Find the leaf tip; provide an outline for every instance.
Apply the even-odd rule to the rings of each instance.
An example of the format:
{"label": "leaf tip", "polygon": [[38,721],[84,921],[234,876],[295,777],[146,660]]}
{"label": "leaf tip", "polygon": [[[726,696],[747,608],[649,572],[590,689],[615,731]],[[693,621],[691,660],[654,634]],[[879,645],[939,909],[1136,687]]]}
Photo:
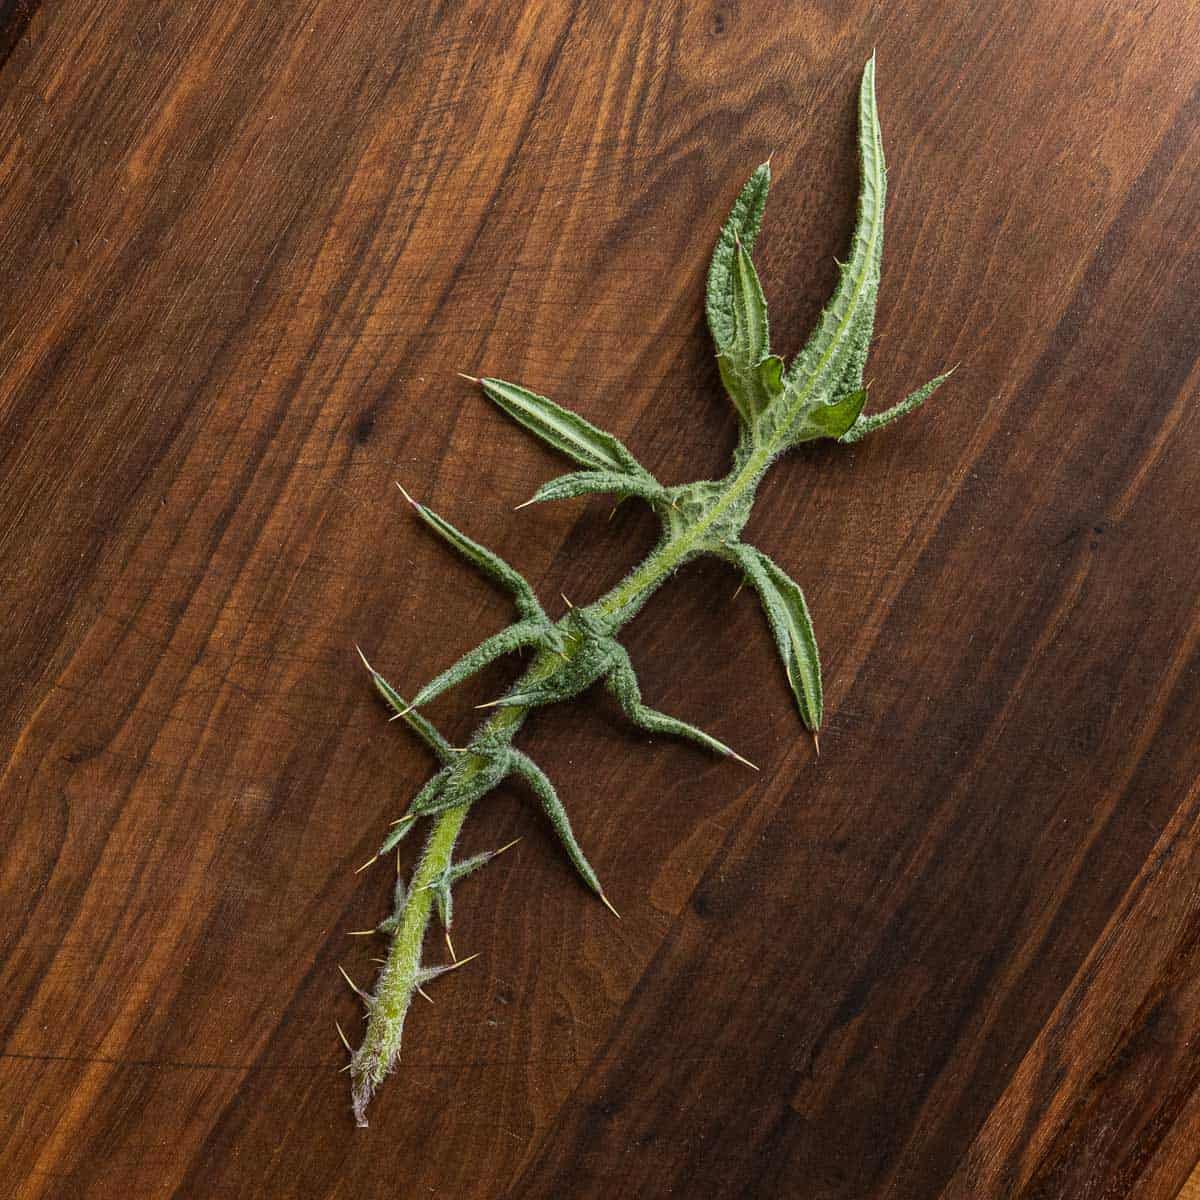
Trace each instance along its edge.
{"label": "leaf tip", "polygon": [[728,756],[757,772],[761,770],[758,766],[743,756],[735,751],[727,748]]}

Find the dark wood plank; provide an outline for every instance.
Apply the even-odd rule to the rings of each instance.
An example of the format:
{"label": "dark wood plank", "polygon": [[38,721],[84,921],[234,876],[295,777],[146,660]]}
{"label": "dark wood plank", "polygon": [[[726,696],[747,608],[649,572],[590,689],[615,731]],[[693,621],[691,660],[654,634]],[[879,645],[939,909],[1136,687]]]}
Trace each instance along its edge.
{"label": "dark wood plank", "polygon": [[[1200,216],[1200,23],[1191,4],[970,5],[597,5],[156,3],[0,4],[0,540],[5,618],[0,629],[0,902],[0,1173],[21,1197],[657,1196],[1174,1198],[1200,1152],[1198,905],[1200,492],[1195,488]],[[627,632],[648,696],[736,744],[765,768],[753,779],[680,746],[635,737],[599,697],[539,716],[529,733],[625,919],[617,925],[574,884],[520,790],[504,790],[471,816],[470,846],[526,840],[460,895],[456,942],[484,957],[411,1018],[403,1061],[364,1134],[353,1131],[333,1020],[355,1020],[335,964],[366,978],[373,949],[346,935],[378,919],[390,886],[384,871],[353,874],[430,765],[375,707],[352,648],[356,639],[405,686],[425,678],[507,617],[505,604],[414,526],[395,496],[395,478],[526,569],[544,595],[589,598],[621,575],[654,538],[645,513],[584,503],[510,512],[557,465],[453,374],[480,368],[537,386],[619,433],[670,482],[718,472],[733,438],[701,316],[702,278],[716,225],[748,169],[771,153],[777,176],[760,258],[777,336],[799,342],[831,285],[852,218],[854,77],[875,45],[890,166],[889,238],[873,372],[880,404],[957,359],[964,365],[940,403],[876,442],[794,456],[767,481],[749,533],[805,582],[826,658],[830,723],[814,765],[753,601],[717,566],[683,571]],[[500,668],[435,710],[455,735],[505,676]]]}

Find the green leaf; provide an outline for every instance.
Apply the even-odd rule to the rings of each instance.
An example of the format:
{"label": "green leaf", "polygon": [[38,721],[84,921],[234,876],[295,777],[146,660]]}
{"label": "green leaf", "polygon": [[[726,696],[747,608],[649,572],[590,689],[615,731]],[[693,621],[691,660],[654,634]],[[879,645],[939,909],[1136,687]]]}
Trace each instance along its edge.
{"label": "green leaf", "polygon": [[520,752],[513,750],[511,765],[513,772],[525,778],[543,806],[544,810],[568,857],[588,887],[603,898],[604,894],[596,874],[580,848],[573,832],[566,812],[550,780],[536,763]]}
{"label": "green leaf", "polygon": [[734,355],[748,367],[757,363],[769,354],[769,326],[766,300],[757,273],[744,244],[739,240],[736,246],[733,277],[734,321],[734,337],[732,345],[725,353]]}
{"label": "green leaf", "polygon": [[748,765],[754,766],[716,738],[683,721],[651,708],[642,703],[640,688],[632,663],[623,647],[619,647],[620,653],[606,681],[608,687],[632,722],[639,727],[651,732],[684,738],[720,755],[735,758]]}
{"label": "green leaf", "polygon": [[782,395],[783,361],[769,353],[769,329],[766,303],[756,272],[741,242],[737,244],[733,278],[734,308],[734,337],[728,348],[717,357],[722,380],[743,423],[748,424]]}
{"label": "green leaf", "polygon": [[415,826],[415,822],[411,820],[402,820],[401,822],[393,826],[388,835],[380,846],[376,853],[376,858],[388,853],[393,849],[410,833]]}
{"label": "green leaf", "polygon": [[418,792],[411,802],[405,816],[395,823],[377,852],[377,857],[387,853],[397,845],[413,828],[418,817],[437,810],[434,806],[437,798],[449,780],[452,768],[446,767],[433,776]]}
{"label": "green leaf", "polygon": [[719,235],[709,268],[707,284],[706,312],[709,326],[718,354],[724,354],[732,348],[736,335],[734,276],[739,244],[747,257],[752,251],[760,228],[770,183],[770,163],[763,163],[755,170],[741,190]]}
{"label": "green leaf", "polygon": [[784,376],[789,392],[789,406],[813,399],[826,399],[858,390],[872,335],[881,268],[886,187],[884,156],[875,98],[875,55],[864,66],[859,95],[859,150],[861,179],[856,222],[848,260],[842,267],[837,287],[810,339]]}
{"label": "green leaf", "polygon": [[661,499],[664,489],[654,479],[646,475],[595,470],[575,472],[558,477],[542,485],[525,504],[572,498],[585,494],[610,493],[623,497],[636,496],[649,500]]}
{"label": "green leaf", "polygon": [[637,461],[616,437],[598,428],[576,414],[520,386],[485,377],[480,382],[485,392],[499,407],[520,424],[557,450],[587,468],[646,475]]}
{"label": "green leaf", "polygon": [[783,396],[784,386],[782,381],[784,370],[783,360],[775,355],[769,355],[758,362],[741,368],[732,356],[720,355],[717,361],[722,381],[743,426],[753,426],[756,418],[769,409]]}
{"label": "green leaf", "polygon": [[470,563],[511,592],[520,615],[527,618],[546,618],[531,586],[523,576],[496,554],[463,534],[443,518],[404,493],[421,518]]}
{"label": "green leaf", "polygon": [[534,644],[549,645],[552,639],[558,640],[548,620],[535,618],[519,622],[504,629],[485,640],[424,686],[412,700],[413,707],[423,705],[450,688],[464,681],[503,655]]}
{"label": "green leaf", "polygon": [[359,655],[371,675],[374,686],[396,716],[401,718],[418,735],[443,763],[449,763],[453,758],[453,751],[449,744],[428,720],[418,713],[410,711],[410,706],[382,675],[373,668],[359,647]]}
{"label": "green leaf", "polygon": [[452,884],[456,883],[483,867],[502,851],[487,851],[475,855],[453,864],[447,874],[447,883]]}
{"label": "green leaf", "polygon": [[793,444],[824,438],[841,439],[853,426],[860,414],[866,399],[866,390],[860,389],[843,396],[830,404],[815,403],[804,410],[801,421],[792,438]]}
{"label": "green leaf", "polygon": [[904,400],[883,412],[864,417],[860,415],[854,424],[839,437],[841,441],[848,444],[856,442],[868,434],[889,424],[893,421],[917,408],[926,401],[957,368],[955,367],[936,377],[912,393]]}
{"label": "green leaf", "polygon": [[823,714],[823,701],[819,655],[808,609],[801,588],[767,556],[752,546],[740,544],[729,548],[729,557],[742,569],[759,596],[772,631],[802,718],[806,726],[815,733],[819,729]]}

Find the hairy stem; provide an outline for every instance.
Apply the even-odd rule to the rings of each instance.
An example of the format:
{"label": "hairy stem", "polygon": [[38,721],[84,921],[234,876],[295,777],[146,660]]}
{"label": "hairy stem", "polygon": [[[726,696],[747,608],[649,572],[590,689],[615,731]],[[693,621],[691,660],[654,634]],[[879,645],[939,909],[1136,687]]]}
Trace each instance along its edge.
{"label": "hairy stem", "polygon": [[402,920],[393,937],[385,965],[380,975],[374,996],[368,1002],[368,1027],[363,1041],[351,1061],[353,1110],[357,1124],[366,1128],[365,1110],[371,1097],[388,1072],[399,1053],[405,1016],[419,981],[422,947],[433,903],[432,883],[449,867],[454,847],[468,811],[466,807],[450,810],[439,817],[433,825],[412,882],[411,893],[403,910]]}
{"label": "hairy stem", "polygon": [[[448,810],[434,819],[375,992],[367,1001],[368,1023],[364,1039],[351,1061],[354,1113],[359,1126],[366,1126],[365,1110],[370,1099],[399,1056],[405,1018],[422,970],[421,953],[433,906],[433,884],[450,865],[454,848],[470,808],[470,804]],[[703,547],[706,533],[720,515],[730,508],[746,510],[770,455],[760,448],[736,466],[714,493],[711,504],[689,520],[681,521],[624,581],[581,610],[583,617],[603,621],[613,634],[636,615],[649,597],[679,566]],[[468,776],[484,765],[483,751],[511,741],[532,709],[519,704],[500,707],[473,735],[463,754],[479,749],[478,768],[468,759],[463,768]],[[518,695],[532,684],[544,683],[569,665],[572,653],[569,638],[572,614],[568,613],[555,624],[569,646],[564,655],[541,650],[506,695]]]}

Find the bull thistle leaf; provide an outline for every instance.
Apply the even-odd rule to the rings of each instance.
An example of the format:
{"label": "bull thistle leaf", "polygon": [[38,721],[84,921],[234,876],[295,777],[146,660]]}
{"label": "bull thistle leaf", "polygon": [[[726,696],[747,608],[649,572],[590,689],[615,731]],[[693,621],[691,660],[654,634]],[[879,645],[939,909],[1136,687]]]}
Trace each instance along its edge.
{"label": "bull thistle leaf", "polygon": [[623,497],[638,496],[648,500],[660,499],[665,490],[657,481],[650,477],[643,478],[633,474],[598,470],[576,472],[556,478],[539,487],[531,498],[518,508],[531,504],[574,497],[587,494],[608,493]]}
{"label": "bull thistle leaf", "polygon": [[[519,620],[485,640],[416,692],[411,705],[363,658],[383,701],[434,751],[442,766],[395,821],[373,863],[422,821],[430,822],[426,844],[410,880],[396,878],[392,913],[375,928],[392,940],[373,994],[362,993],[368,1016],[366,1032],[350,1063],[354,1115],[365,1126],[367,1105],[398,1057],[406,1014],[415,991],[468,959],[457,959],[449,940],[453,886],[494,856],[485,854],[454,861],[456,843],[471,806],[509,776],[521,780],[540,803],[572,864],[588,887],[608,904],[597,875],[581,849],[557,790],[540,767],[511,744],[532,709],[572,698],[602,680],[635,726],[654,733],[683,737],[709,752],[747,762],[716,737],[645,704],[633,665],[616,638],[621,628],[683,563],[702,555],[716,555],[735,566],[758,595],[803,723],[816,736],[824,716],[820,664],[810,612],[800,587],[768,555],[740,540],[760,482],[770,465],[790,448],[818,438],[851,444],[920,406],[948,376],[941,374],[883,413],[866,416],[863,372],[872,336],[881,268],[886,177],[875,98],[873,57],[864,68],[859,95],[860,188],[855,231],[833,295],[808,341],[789,365],[771,349],[767,303],[751,256],[761,225],[770,182],[769,165],[759,166],[742,189],[717,240],[708,273],[706,311],[722,380],[736,412],[741,434],[726,477],[664,488],[619,440],[569,410],[521,386],[490,378],[475,381],[502,411],[582,469],[543,484],[527,504],[602,492],[645,500],[662,522],[661,540],[643,562],[604,596],[551,622],[523,575],[415,500],[414,509],[457,553],[513,595]],[[486,708],[490,714],[464,747],[454,748],[417,709],[499,657],[515,650],[532,655],[521,677]],[[427,927],[436,913],[454,961],[448,966],[427,966],[421,957]]]}
{"label": "bull thistle leaf", "polygon": [[480,383],[487,395],[507,414],[552,447],[587,468],[652,480],[618,439],[592,425],[581,417],[545,398],[519,386],[494,379],[481,379]]}
{"label": "bull thistle leaf", "polygon": [[823,714],[823,698],[818,650],[807,605],[801,589],[765,554],[753,547],[740,544],[729,548],[729,557],[741,569],[753,588],[758,592],[804,724],[815,734],[819,729]]}

